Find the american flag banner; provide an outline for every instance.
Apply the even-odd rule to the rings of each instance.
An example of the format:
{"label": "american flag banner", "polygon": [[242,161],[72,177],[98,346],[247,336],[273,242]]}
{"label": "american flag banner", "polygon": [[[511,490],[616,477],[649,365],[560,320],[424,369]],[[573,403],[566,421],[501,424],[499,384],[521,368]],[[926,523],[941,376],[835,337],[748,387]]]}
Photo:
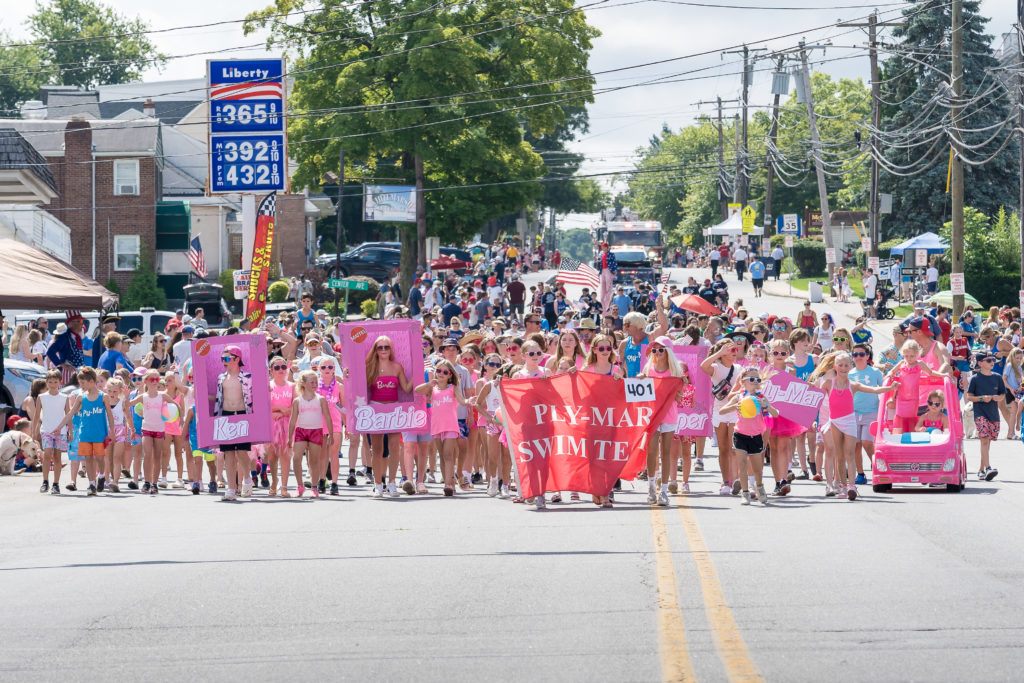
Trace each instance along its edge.
{"label": "american flag banner", "polygon": [[662,289],[662,293],[665,294],[668,292],[668,285],[670,278],[670,274],[664,271],[661,277]]}
{"label": "american flag banner", "polygon": [[595,289],[599,289],[600,285],[600,277],[597,271],[591,266],[573,258],[567,257],[563,257],[556,277],[556,282],[560,282],[585,286]]}
{"label": "american flag banner", "polygon": [[236,83],[210,83],[210,99],[237,100],[252,99],[256,100],[269,99],[283,99],[283,86],[280,80],[259,81]]}
{"label": "american flag banner", "polygon": [[199,276],[205,278],[208,274],[201,246],[200,238],[197,236],[191,240],[189,250],[187,254],[188,261]]}

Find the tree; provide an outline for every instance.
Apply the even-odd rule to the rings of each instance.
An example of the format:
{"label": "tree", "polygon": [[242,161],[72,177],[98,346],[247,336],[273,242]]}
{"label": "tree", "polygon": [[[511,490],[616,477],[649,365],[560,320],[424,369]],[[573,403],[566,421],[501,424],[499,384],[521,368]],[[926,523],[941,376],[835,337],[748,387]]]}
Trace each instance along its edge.
{"label": "tree", "polygon": [[[999,208],[991,218],[975,208],[967,206],[964,212],[964,262],[965,290],[975,296],[984,306],[1013,304],[1017,299],[1020,276],[1020,262],[1021,246],[1019,238],[1019,219],[1016,213],[1008,214],[1003,207]],[[951,239],[951,222],[946,222],[939,233],[948,243]],[[949,273],[951,264],[948,252],[943,259],[943,270]]]}
{"label": "tree", "polygon": [[[0,110],[0,117],[9,117],[17,115],[20,103],[38,97],[39,87],[46,82],[46,73],[43,64],[43,55],[37,47],[16,45],[0,48]],[[0,31],[0,43],[10,43],[11,39],[6,32]]]}
{"label": "tree", "polygon": [[143,307],[152,307],[158,309],[166,309],[166,295],[163,289],[159,286],[152,253],[147,249],[144,245],[136,262],[136,269],[120,302],[121,308],[128,310],[137,310]]}
{"label": "tree", "polygon": [[94,0],[49,0],[46,4],[40,2],[27,21],[30,33],[38,43],[35,47],[41,55],[51,83],[92,87],[102,84],[121,83],[139,79],[143,71],[151,67],[160,68],[168,58],[158,51],[145,33],[150,27],[139,18],[131,19]]}
{"label": "tree", "polygon": [[591,233],[588,229],[577,228],[569,230],[563,231],[559,234],[558,247],[563,257],[571,257],[586,263],[592,260],[594,255],[594,247]]}
{"label": "tree", "polygon": [[[904,11],[907,25],[893,30],[900,43],[884,66],[882,85],[882,111],[883,149],[886,162],[908,177],[884,171],[881,176],[882,191],[893,193],[893,220],[885,222],[887,236],[911,236],[939,226],[949,217],[950,201],[945,192],[948,154],[952,140],[947,130],[952,123],[949,105],[951,61],[947,38],[952,24],[950,3],[937,1],[915,2]],[[982,33],[989,19],[979,15],[979,1],[965,0],[962,5],[963,35],[963,93],[966,104],[960,128],[974,131],[964,134],[967,159],[982,160],[994,155],[1010,134],[1013,126],[993,127],[1010,118],[1007,95],[992,75],[998,64],[991,51],[991,36]],[[1003,203],[1018,196],[1016,184],[1018,176],[1016,142],[1012,142],[987,164],[979,166],[964,165],[965,203],[988,215],[994,215]]]}
{"label": "tree", "polygon": [[[251,15],[244,28],[270,27],[270,45],[284,45],[299,53],[291,68],[296,78],[290,104],[300,114],[289,119],[290,152],[298,163],[295,179],[300,185],[318,186],[327,171],[336,171],[340,149],[344,148],[354,167],[345,173],[355,176],[399,176],[411,180],[417,159],[424,165],[427,228],[446,242],[461,240],[477,232],[486,221],[518,210],[543,196],[543,187],[533,181],[546,173],[542,159],[524,138],[524,126],[535,136],[544,136],[567,124],[569,108],[580,108],[592,100],[592,79],[588,74],[588,52],[597,33],[569,0],[528,0],[512,3],[502,0],[439,5],[431,0],[388,0],[354,4],[340,0],[277,0],[273,6]],[[403,234],[402,286],[407,291],[414,272],[416,235]],[[276,16],[282,13],[305,12],[296,24],[281,23]]]}

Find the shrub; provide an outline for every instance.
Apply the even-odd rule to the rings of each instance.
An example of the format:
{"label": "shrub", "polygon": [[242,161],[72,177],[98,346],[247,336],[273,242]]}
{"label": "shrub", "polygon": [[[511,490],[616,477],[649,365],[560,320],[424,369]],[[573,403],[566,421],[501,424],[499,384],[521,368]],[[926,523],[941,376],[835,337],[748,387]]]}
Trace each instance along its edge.
{"label": "shrub", "polygon": [[360,308],[364,317],[368,319],[372,319],[377,317],[377,305],[375,300],[371,299],[367,299],[362,302]]}
{"label": "shrub", "polygon": [[793,254],[793,259],[800,276],[805,278],[823,275],[827,273],[827,266],[825,256],[825,247],[823,243],[812,239],[802,239],[794,241]]}
{"label": "shrub", "polygon": [[222,285],[222,295],[225,300],[229,302],[235,300],[233,282],[233,271],[230,269],[226,269],[221,271],[216,280]]}
{"label": "shrub", "polygon": [[271,303],[282,303],[286,301],[289,289],[289,282],[286,280],[278,280],[270,285],[268,289],[268,293]]}
{"label": "shrub", "polygon": [[770,244],[773,249],[777,247],[785,248],[785,234],[777,234],[770,237]]}
{"label": "shrub", "polygon": [[157,309],[162,309],[166,307],[166,295],[163,289],[159,286],[151,252],[144,245],[136,264],[136,269],[120,302],[122,309],[135,310],[145,307],[153,307]]}

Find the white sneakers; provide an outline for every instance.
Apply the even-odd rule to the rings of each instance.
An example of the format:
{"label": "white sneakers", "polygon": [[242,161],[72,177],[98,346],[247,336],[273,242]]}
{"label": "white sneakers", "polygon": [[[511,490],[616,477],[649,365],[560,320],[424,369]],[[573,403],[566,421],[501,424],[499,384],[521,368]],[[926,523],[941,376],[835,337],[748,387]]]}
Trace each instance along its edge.
{"label": "white sneakers", "polygon": [[396,498],[400,496],[400,494],[398,491],[396,483],[393,481],[387,484],[387,492],[389,497]]}
{"label": "white sneakers", "polygon": [[373,496],[375,498],[383,498],[383,485],[379,483],[374,485]]}
{"label": "white sneakers", "polygon": [[492,498],[498,496],[498,481],[496,477],[491,477],[489,481],[488,486],[487,495]]}

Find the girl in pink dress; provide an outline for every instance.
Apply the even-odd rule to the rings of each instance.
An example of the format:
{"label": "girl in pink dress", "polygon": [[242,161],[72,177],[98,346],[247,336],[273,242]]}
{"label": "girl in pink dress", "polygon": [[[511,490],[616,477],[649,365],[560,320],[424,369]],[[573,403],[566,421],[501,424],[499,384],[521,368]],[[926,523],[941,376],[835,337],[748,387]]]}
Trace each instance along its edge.
{"label": "girl in pink dress", "polygon": [[493,497],[497,496],[508,497],[509,463],[501,462],[501,447],[499,443],[499,436],[501,432],[501,423],[496,417],[500,404],[498,381],[498,374],[503,365],[501,358],[496,352],[485,356],[483,374],[477,382],[477,389],[475,401],[476,408],[481,418],[485,421],[481,436],[484,469],[488,479],[488,496]]}
{"label": "girl in pink dress", "polygon": [[[325,356],[320,359],[317,393],[327,401],[330,415],[332,430],[328,430],[328,425],[324,424],[324,432],[330,431],[334,434],[331,439],[325,443],[321,453],[322,464],[321,471],[326,475],[328,462],[331,466],[331,482],[330,491],[331,495],[339,495],[338,482],[341,461],[340,452],[342,437],[342,417],[343,383],[338,379],[337,365],[333,357]],[[320,493],[326,492],[326,477],[314,483]]]}
{"label": "girl in pink dress", "polygon": [[[669,466],[670,480],[668,487],[669,493],[690,493],[689,481],[691,470],[691,445],[696,443],[697,436],[675,434],[673,438],[677,456],[681,453],[683,461],[683,482],[680,488],[677,478],[676,457]],[[677,400],[677,415],[685,409],[692,409],[695,405],[695,387],[691,380],[688,364],[680,362],[681,376],[683,384],[680,394]]]}
{"label": "girl in pink dress", "polygon": [[[766,416],[765,420],[771,457],[771,465],[775,486],[772,496],[786,496],[791,490],[792,474],[789,470],[795,447],[794,438],[804,433],[806,428],[790,419],[780,416],[776,417]],[[791,373],[791,366],[786,363],[791,356],[790,343],[783,339],[775,339],[768,344],[768,360],[769,364],[766,374],[768,379],[779,373]]]}
{"label": "girl in pink dress", "polygon": [[271,431],[272,439],[267,451],[269,458],[269,467],[271,471],[271,483],[268,496],[276,496],[279,485],[282,497],[287,497],[287,492],[290,458],[288,424],[294,399],[294,385],[288,381],[288,363],[282,356],[274,356],[270,362],[271,377],[270,386],[271,415],[272,423]]}
{"label": "girl in pink dress", "polygon": [[455,472],[459,431],[457,408],[459,404],[468,405],[458,384],[458,376],[453,366],[448,361],[442,360],[435,365],[433,376],[431,380],[414,388],[417,393],[430,396],[430,416],[431,434],[437,440],[441,456],[441,466],[444,485],[444,496],[453,497],[456,484]]}
{"label": "girl in pink dress", "polygon": [[[532,339],[523,344],[521,349],[524,366],[514,374],[512,378],[530,378],[545,377],[550,374],[543,364],[545,355],[540,345]],[[537,509],[546,509],[546,494],[541,494],[526,502],[533,502]],[[501,439],[504,439],[503,445],[508,446],[506,433],[502,433]],[[522,496],[517,496],[514,502],[523,502]],[[521,487],[516,486],[521,492]]]}
{"label": "girl in pink dress", "polygon": [[[382,335],[376,338],[366,357],[366,378],[369,403],[396,403],[399,398],[399,390],[407,394],[412,392],[413,388],[412,382],[407,378],[403,366],[395,360],[394,344],[389,337]],[[391,434],[370,433],[372,465],[374,480],[373,497],[382,498],[387,486],[387,494],[391,497],[398,497],[396,478],[400,459],[401,445],[400,433],[396,432]],[[388,438],[388,450],[393,456],[385,459],[383,454],[384,438]]]}
{"label": "girl in pink dress", "polygon": [[893,423],[893,433],[914,432],[918,419],[918,409],[921,404],[919,385],[921,375],[926,374],[933,377],[944,377],[920,360],[921,348],[917,342],[908,339],[900,349],[903,359],[886,376],[890,382],[898,380],[900,385],[896,395],[887,402],[887,408],[895,408],[895,419]]}

